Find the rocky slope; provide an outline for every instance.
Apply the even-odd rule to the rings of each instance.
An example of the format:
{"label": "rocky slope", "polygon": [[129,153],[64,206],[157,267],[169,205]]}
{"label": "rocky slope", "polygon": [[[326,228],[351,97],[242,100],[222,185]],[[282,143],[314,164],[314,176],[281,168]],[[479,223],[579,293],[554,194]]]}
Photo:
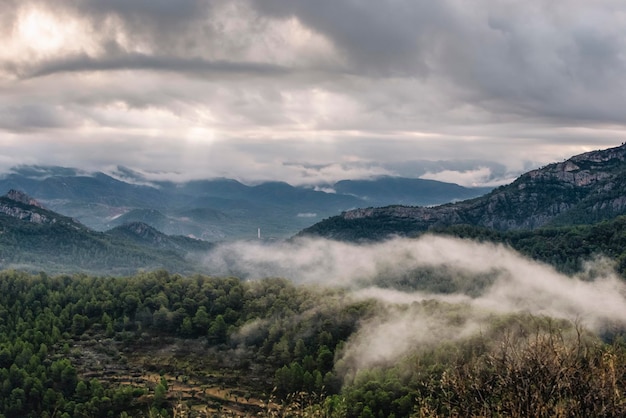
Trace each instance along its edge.
{"label": "rocky slope", "polygon": [[85,228],[79,223],[69,218],[45,209],[43,205],[23,192],[12,189],[4,196],[0,197],[0,213],[19,220],[35,224],[54,224],[58,223],[74,227],[76,230]]}
{"label": "rocky slope", "polygon": [[534,229],[542,226],[592,223],[626,213],[626,144],[618,147],[581,154],[559,163],[555,163],[526,173],[509,185],[502,186],[479,198],[433,207],[394,206],[351,210],[321,222],[305,230],[302,234],[319,235],[341,239],[378,239],[392,234],[409,235],[432,228],[458,224],[467,224],[503,230]]}

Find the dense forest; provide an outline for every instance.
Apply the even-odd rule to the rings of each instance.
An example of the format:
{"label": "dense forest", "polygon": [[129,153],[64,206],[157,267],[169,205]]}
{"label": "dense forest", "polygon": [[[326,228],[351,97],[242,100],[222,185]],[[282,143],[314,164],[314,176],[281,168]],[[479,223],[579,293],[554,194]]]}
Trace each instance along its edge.
{"label": "dense forest", "polygon": [[561,271],[569,274],[581,271],[584,262],[599,256],[603,256],[613,261],[617,271],[626,278],[626,216],[621,216],[613,219],[593,224],[540,228],[535,230],[501,231],[467,225],[458,225],[442,228],[432,229],[433,233],[484,242],[493,242],[506,244],[517,251],[535,260],[539,260],[554,266]]}
{"label": "dense forest", "polygon": [[[402,220],[408,227],[402,230],[400,223],[376,223],[376,218],[368,218],[353,220],[349,230],[351,235],[345,240],[367,243],[376,242],[382,235],[390,239],[396,236],[406,236],[416,238],[428,233],[485,242],[491,242],[504,244],[533,259],[547,263],[568,274],[581,271],[585,262],[598,256],[605,256],[616,263],[616,270],[626,278],[626,216],[620,216],[615,218],[592,224],[544,227],[532,230],[516,230],[502,231],[468,224],[434,227],[427,231],[417,232],[410,228],[411,219]],[[344,221],[341,216],[327,220],[328,224],[340,225]],[[374,227],[381,229],[372,233]],[[320,228],[327,224],[317,224]],[[394,232],[398,235],[387,235]]]}
{"label": "dense forest", "polygon": [[421,318],[437,318],[438,324],[454,327],[471,320],[471,306],[430,300],[399,306],[352,295],[348,290],[299,285],[277,278],[252,281],[196,275],[185,277],[161,270],[128,277],[54,276],[6,271],[0,274],[0,417],[93,417],[316,416],[339,417],[468,416],[623,416],[626,411],[626,346],[617,333],[604,342],[576,323],[527,314],[488,315],[488,326],[477,333],[415,347],[392,362],[375,360],[364,367],[354,366],[363,360],[351,349],[364,328],[382,318],[400,314]]}
{"label": "dense forest", "polygon": [[[183,277],[159,271],[120,279],[82,276],[63,276],[51,278],[44,274],[33,276],[15,272],[4,273],[0,279],[0,374],[2,381],[0,411],[6,416],[118,416],[123,412],[135,415],[167,416],[174,403],[167,393],[168,381],[202,382],[202,386],[213,384],[217,387],[233,386],[242,392],[239,396],[248,400],[253,396],[267,400],[274,387],[274,394],[281,397],[304,390],[321,394],[339,391],[339,380],[332,370],[335,350],[353,332],[357,322],[372,310],[369,303],[342,303],[343,297],[340,293],[298,288],[278,279],[244,283],[235,278]],[[160,357],[153,352],[159,348],[175,350],[178,345],[185,354]],[[255,406],[243,401],[244,410]],[[128,379],[127,384],[116,384],[119,379]]]}

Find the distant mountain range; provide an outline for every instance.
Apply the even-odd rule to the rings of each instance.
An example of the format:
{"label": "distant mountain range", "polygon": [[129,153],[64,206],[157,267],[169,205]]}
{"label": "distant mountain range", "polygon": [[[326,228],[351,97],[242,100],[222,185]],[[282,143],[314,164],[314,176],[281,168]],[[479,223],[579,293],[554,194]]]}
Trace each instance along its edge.
{"label": "distant mountain range", "polygon": [[20,191],[11,190],[7,195],[0,197],[0,269],[12,268],[33,271],[44,271],[52,273],[82,272],[109,275],[133,274],[140,270],[149,270],[164,268],[173,272],[188,273],[201,271],[198,261],[194,256],[204,254],[214,246],[210,243],[181,236],[168,236],[143,223],[136,222],[123,225],[106,232],[99,232],[92,230],[75,220],[44,208],[42,204]]}
{"label": "distant mountain range", "polygon": [[303,231],[301,235],[314,235],[347,240],[377,240],[393,235],[413,235],[430,229],[463,224],[491,228],[497,230],[527,230],[549,226],[589,224],[612,218],[626,213],[626,144],[618,147],[581,154],[562,162],[556,163],[525,173],[512,183],[498,188],[483,196],[459,202],[432,207],[420,207],[399,205],[349,210],[311,226]]}
{"label": "distant mountain range", "polygon": [[[23,167],[1,180],[4,186],[25,187],[43,197],[42,201],[14,188],[0,198],[0,269],[14,268],[53,273],[85,272],[109,275],[131,274],[137,271],[164,268],[172,272],[189,273],[203,271],[202,258],[215,244],[187,236],[195,235],[239,238],[244,235],[256,239],[257,225],[265,225],[278,234],[291,232],[297,225],[296,219],[303,223],[311,223],[323,212],[339,211],[343,205],[355,206],[360,203],[410,199],[413,191],[429,201],[476,192],[454,185],[426,180],[387,178],[369,181],[345,181],[325,186],[335,188],[335,194],[275,182],[251,186],[227,179],[197,181],[179,184],[165,182],[149,185],[122,181],[101,173],[86,175],[72,169]],[[626,215],[626,144],[610,149],[590,152],[525,173],[512,183],[498,188],[482,196],[437,206],[413,206],[399,205],[351,209],[304,229],[299,235],[325,237],[343,240],[379,240],[394,236],[415,236],[426,231],[506,243],[534,258],[554,263],[566,272],[580,269],[580,258],[602,253],[616,259],[621,273],[626,271],[626,253],[623,249]],[[107,231],[98,231],[76,218],[78,213]],[[67,209],[64,216],[53,210],[52,206]],[[180,234],[166,234],[161,231],[184,231]]]}
{"label": "distant mountain range", "polygon": [[268,182],[256,185],[246,185],[235,180],[223,178],[176,183],[164,181],[150,182],[139,174],[122,167],[118,168],[116,177],[100,172],[88,173],[72,168],[32,166],[19,166],[0,179],[0,194],[12,189],[23,191],[44,204],[47,208],[75,219],[94,230],[103,231],[132,222],[143,222],[166,234],[196,237],[208,241],[217,241],[256,238],[259,227],[264,238],[286,238],[324,218],[336,215],[349,209],[396,204],[430,206],[479,196],[491,190],[486,188],[467,188],[454,184],[430,180],[388,177],[371,180],[346,180],[316,188],[292,186],[283,182]]}

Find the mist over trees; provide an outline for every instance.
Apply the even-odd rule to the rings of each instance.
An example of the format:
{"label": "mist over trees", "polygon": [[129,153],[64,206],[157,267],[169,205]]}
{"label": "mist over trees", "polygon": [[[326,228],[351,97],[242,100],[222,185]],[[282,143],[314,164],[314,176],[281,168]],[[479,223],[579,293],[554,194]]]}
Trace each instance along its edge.
{"label": "mist over trees", "polygon": [[[0,412],[3,416],[62,417],[94,416],[199,417],[221,415],[364,417],[479,415],[532,416],[619,416],[626,412],[622,396],[626,372],[626,346],[620,336],[626,320],[606,305],[623,301],[621,284],[605,277],[569,278],[501,249],[501,265],[461,268],[464,259],[495,248],[446,239],[427,242],[434,252],[447,247],[450,256],[461,262],[456,268],[438,269],[436,264],[415,266],[402,277],[377,271],[377,281],[344,280],[337,286],[324,281],[299,283],[279,278],[247,279],[201,275],[183,276],[162,270],[119,278],[99,276],[30,274],[13,271],[0,272]],[[507,310],[488,304],[501,279],[510,275],[503,266],[507,265],[555,283],[562,295],[553,301],[557,310],[512,306]],[[568,301],[578,300],[567,288],[579,289],[593,301],[576,315]],[[518,298],[529,298],[516,278],[508,280]],[[406,240],[395,244],[394,253],[406,242],[423,249],[418,241]],[[407,261],[421,255],[399,251]],[[360,247],[366,258],[369,249]]]}

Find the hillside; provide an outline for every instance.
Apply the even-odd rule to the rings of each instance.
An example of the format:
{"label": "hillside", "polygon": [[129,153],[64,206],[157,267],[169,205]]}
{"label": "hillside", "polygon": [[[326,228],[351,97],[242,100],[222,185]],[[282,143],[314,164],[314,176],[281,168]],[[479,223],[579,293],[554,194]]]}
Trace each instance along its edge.
{"label": "hillside", "polygon": [[585,224],[601,221],[626,213],[626,144],[618,147],[581,154],[559,163],[555,163],[526,173],[509,185],[502,186],[481,197],[434,207],[393,206],[350,210],[305,229],[302,235],[316,235],[341,239],[379,239],[394,235],[411,235],[434,228],[463,224],[485,227],[503,231],[531,229],[548,226]]}
{"label": "hillside", "polygon": [[157,231],[145,224],[136,223],[124,225],[107,232],[96,232],[70,218],[44,208],[40,203],[23,193],[11,190],[7,195],[0,197],[0,269],[15,268],[32,271],[47,271],[52,273],[71,272],[86,272],[110,275],[131,273],[141,270],[149,270],[164,268],[178,272],[190,272],[197,271],[197,267],[189,257],[195,251],[206,251],[212,247],[209,243],[184,237],[171,237]]}
{"label": "hillside", "polygon": [[582,273],[585,268],[585,262],[594,260],[599,256],[606,257],[621,275],[626,279],[626,216],[619,216],[612,219],[589,225],[579,225],[537,228],[533,230],[514,230],[502,231],[466,225],[457,225],[441,228],[433,228],[432,233],[481,242],[503,243],[531,259],[550,264],[560,271],[569,274]]}

